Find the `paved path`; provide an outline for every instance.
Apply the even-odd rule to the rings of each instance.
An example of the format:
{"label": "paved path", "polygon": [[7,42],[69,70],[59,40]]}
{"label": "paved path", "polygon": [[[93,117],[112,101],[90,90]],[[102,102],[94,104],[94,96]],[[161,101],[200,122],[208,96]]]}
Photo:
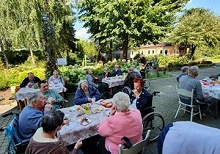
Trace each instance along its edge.
{"label": "paved path", "polygon": [[[174,116],[176,112],[178,105],[178,101],[176,93],[175,88],[177,84],[176,80],[176,76],[181,72],[171,72],[172,75],[173,73],[173,77],[171,77],[163,79],[152,80],[151,83],[151,87],[150,91],[159,91],[161,92],[160,97],[154,97],[153,104],[156,108],[155,111],[161,113],[165,120],[166,124],[170,123],[171,122],[184,120],[189,120],[190,116],[189,114],[185,114],[185,116],[183,112],[180,112],[177,118],[178,119],[174,119]],[[198,117],[194,117],[193,121],[202,124],[213,127],[220,128],[220,118],[218,119],[214,119],[214,118],[211,114],[207,113],[207,117],[202,120],[201,121]],[[198,79],[202,79],[213,74],[219,73],[220,69],[220,68],[219,64],[217,67],[213,67],[204,69],[200,69]],[[148,147],[145,153],[152,154],[157,154],[157,151],[156,142],[148,145]],[[5,150],[6,146],[6,144],[3,133],[0,133],[0,154],[3,154]],[[0,118],[0,122],[1,126],[6,126],[9,122],[11,118],[10,116],[6,118]],[[72,96],[70,96],[68,101],[72,101]]]}

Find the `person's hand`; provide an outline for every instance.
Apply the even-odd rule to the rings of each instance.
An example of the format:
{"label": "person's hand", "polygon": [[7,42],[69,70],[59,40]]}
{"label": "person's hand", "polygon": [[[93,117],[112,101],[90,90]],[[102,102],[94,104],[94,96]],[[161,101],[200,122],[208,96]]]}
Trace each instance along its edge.
{"label": "person's hand", "polygon": [[74,149],[78,150],[82,145],[82,139],[80,138],[76,143],[74,147]]}
{"label": "person's hand", "polygon": [[116,107],[113,106],[111,109],[111,111],[109,115],[112,116],[116,113]]}
{"label": "person's hand", "polygon": [[136,98],[139,97],[140,93],[135,89],[134,88],[133,93]]}
{"label": "person's hand", "polygon": [[88,102],[92,103],[92,98],[88,98]]}
{"label": "person's hand", "polygon": [[48,103],[47,103],[44,108],[44,111],[50,111],[52,107],[52,105]]}

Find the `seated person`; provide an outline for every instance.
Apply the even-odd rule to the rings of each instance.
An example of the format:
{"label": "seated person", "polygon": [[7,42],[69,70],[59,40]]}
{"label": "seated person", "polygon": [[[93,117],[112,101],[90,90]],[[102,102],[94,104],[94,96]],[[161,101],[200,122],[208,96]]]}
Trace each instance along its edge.
{"label": "seated person", "polygon": [[36,78],[32,72],[29,72],[28,75],[29,76],[25,78],[20,85],[20,87],[24,87],[28,86],[30,89],[36,82],[37,84],[40,80],[37,76]]}
{"label": "seated person", "polygon": [[[202,89],[202,86],[199,80],[195,78],[199,75],[198,74],[199,68],[196,66],[191,66],[188,71],[188,75],[186,75],[182,76],[179,80],[179,83],[178,88],[187,90],[188,91],[192,91],[193,88],[194,90],[194,96],[193,94],[194,98],[193,103],[196,104],[197,104],[199,100],[200,101],[204,102],[205,100]],[[186,98],[182,98],[182,101],[186,103],[190,103],[190,100]]]}
{"label": "seated person", "polygon": [[178,121],[180,122],[176,122],[168,124],[162,131],[158,139],[158,154],[189,154],[219,154],[220,148],[219,139],[220,141],[220,131],[219,129],[210,127],[193,122],[187,121]]}
{"label": "seated person", "polygon": [[209,78],[212,78],[220,80],[220,72],[219,74],[209,76],[211,77]]}
{"label": "seated person", "polygon": [[132,67],[131,66],[128,70],[128,74],[124,81],[124,86],[129,86],[132,90],[134,88],[133,79],[137,78],[141,78],[141,76],[136,72],[134,72],[134,68]]}
{"label": "seated person", "polygon": [[146,111],[142,110],[148,107],[151,107],[152,105],[152,96],[148,91],[144,89],[144,80],[140,78],[135,78],[133,81],[134,85],[134,89],[130,95],[131,104],[134,103],[136,104],[137,110],[138,108],[141,112],[143,118],[147,113],[145,112],[150,112],[150,110]]}
{"label": "seated person", "polygon": [[28,105],[23,109],[19,116],[19,131],[22,138],[23,139],[30,139],[34,134],[36,130],[40,127],[43,115],[52,108],[50,104],[46,104],[45,98],[43,96],[40,92],[36,92],[31,94],[30,94],[27,101],[28,101]]}
{"label": "seated person", "polygon": [[102,73],[102,78],[105,78],[108,77],[106,78],[111,77],[111,73],[110,73],[108,68],[105,68],[103,74]]}
{"label": "seated person", "polygon": [[74,102],[72,102],[76,105],[80,105],[83,104],[90,103],[92,102],[92,98],[95,98],[96,101],[100,99],[101,94],[100,93],[95,87],[89,86],[87,81],[85,80],[81,80],[83,81],[80,81],[78,85],[78,89],[76,90],[74,98]]}
{"label": "seated person", "polygon": [[39,87],[41,92],[42,92],[43,96],[47,98],[50,104],[51,102],[53,109],[57,109],[60,108],[61,105],[63,105],[64,100],[62,96],[56,91],[52,89],[49,89],[48,83],[45,81],[40,81],[38,84]]}
{"label": "seated person", "polygon": [[82,146],[82,141],[80,138],[77,142],[74,147],[74,148],[70,153],[61,140],[60,142],[56,135],[59,130],[61,129],[64,122],[63,117],[64,119],[64,113],[59,110],[55,110],[53,111],[49,112],[45,115],[44,116],[42,122],[41,127],[37,129],[36,133],[34,135],[31,139],[27,148],[25,154],[44,154],[42,153],[49,154],[59,154],[57,153],[64,154],[77,154],[78,149]]}
{"label": "seated person", "polygon": [[112,76],[118,76],[122,75],[122,71],[119,69],[119,65],[115,65],[115,67],[113,71],[112,72]]}
{"label": "seated person", "polygon": [[188,75],[188,71],[189,67],[187,66],[183,66],[181,69],[182,73],[176,78],[177,80],[178,83],[179,81],[179,79],[184,75]]}
{"label": "seated person", "polygon": [[142,140],[142,136],[143,130],[142,120],[140,112],[136,109],[129,109],[130,100],[128,95],[122,92],[118,92],[120,93],[115,94],[112,100],[113,102],[113,106],[110,113],[110,116],[101,123],[98,127],[98,131],[99,135],[105,138],[105,145],[104,143],[100,144],[100,150],[102,154],[106,153],[113,154],[118,154],[118,148],[119,144],[125,143],[121,140],[124,136],[125,137],[129,138],[132,144],[134,144]]}
{"label": "seated person", "polygon": [[63,77],[59,75],[59,74],[55,69],[52,76],[51,75],[48,81],[48,83],[56,84],[61,83],[64,87],[65,85],[65,83]]}
{"label": "seated person", "polygon": [[98,85],[94,83],[95,76],[94,78],[92,71],[89,69],[86,71],[86,75],[85,80],[87,80],[89,85],[90,86],[94,86],[92,87],[98,88]]}

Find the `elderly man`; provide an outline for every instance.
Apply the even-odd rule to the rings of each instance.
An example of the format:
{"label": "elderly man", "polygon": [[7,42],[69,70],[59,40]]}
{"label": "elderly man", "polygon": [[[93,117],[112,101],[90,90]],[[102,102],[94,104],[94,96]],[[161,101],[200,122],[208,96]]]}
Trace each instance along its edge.
{"label": "elderly man", "polygon": [[78,88],[75,93],[74,99],[74,103],[75,105],[79,105],[87,103],[91,103],[92,102],[92,98],[95,98],[95,100],[99,100],[101,95],[100,96],[100,92],[95,88],[91,86],[89,86],[87,81],[85,80],[83,80],[79,82],[78,87]]}
{"label": "elderly man", "polygon": [[77,154],[78,149],[82,146],[82,141],[80,138],[75,145],[73,150],[70,152],[64,145],[62,141],[59,141],[56,135],[59,130],[61,129],[64,122],[63,117],[64,119],[64,113],[59,110],[56,110],[54,111],[49,112],[45,115],[44,115],[41,126],[36,132],[33,137],[32,137],[28,146],[25,153],[28,154],[43,154],[41,153],[50,154],[58,154],[56,153],[65,154]]}
{"label": "elderly man", "polygon": [[128,70],[128,74],[126,78],[125,79],[124,84],[125,86],[129,86],[131,89],[134,89],[134,85],[133,80],[136,78],[141,78],[141,75],[138,73],[134,71],[134,67],[130,67]]}
{"label": "elderly man", "polygon": [[[194,90],[194,99],[193,101],[195,104],[200,101],[204,102],[205,99],[202,91],[202,86],[199,80],[195,78],[199,75],[198,74],[199,68],[196,66],[191,66],[188,71],[188,75],[186,75],[182,76],[179,80],[179,84],[178,88],[187,90],[188,91],[192,91],[193,88]],[[191,102],[186,99],[182,98],[183,99],[185,99],[181,101],[185,101],[186,103],[190,102],[189,103]]]}
{"label": "elderly man", "polygon": [[38,84],[39,88],[40,86],[40,91],[42,92],[43,96],[47,98],[50,104],[51,103],[53,107],[53,109],[57,109],[60,108],[61,105],[63,105],[64,101],[63,97],[56,91],[51,89],[49,89],[48,83],[45,81],[40,81]]}
{"label": "elderly man", "polygon": [[113,71],[112,72],[112,76],[118,76],[122,75],[122,71],[119,69],[119,65],[115,65],[115,67]]}
{"label": "elderly man", "polygon": [[28,75],[29,76],[25,78],[20,85],[20,87],[26,87],[27,86],[31,88],[34,84],[39,82],[40,80],[37,76],[36,78],[32,72],[29,72]]}
{"label": "elderly man", "polygon": [[58,84],[61,83],[64,87],[65,85],[65,83],[63,77],[59,75],[59,74],[55,69],[52,76],[51,75],[48,81],[50,83],[54,84]]}
{"label": "elderly man", "polygon": [[46,104],[45,98],[43,96],[40,92],[36,92],[31,94],[30,94],[28,98],[28,104],[22,111],[19,117],[19,130],[20,134],[23,139],[30,139],[34,134],[36,130],[40,127],[43,115],[52,108],[50,104]]}

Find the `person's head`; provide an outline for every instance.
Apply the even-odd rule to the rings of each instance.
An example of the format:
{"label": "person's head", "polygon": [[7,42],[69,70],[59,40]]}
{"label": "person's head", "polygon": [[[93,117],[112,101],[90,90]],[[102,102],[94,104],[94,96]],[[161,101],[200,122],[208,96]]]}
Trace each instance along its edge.
{"label": "person's head", "polygon": [[91,69],[87,69],[89,70],[86,70],[86,74],[92,74],[92,70]]}
{"label": "person's head", "polygon": [[45,98],[42,94],[41,92],[35,92],[30,94],[29,95],[27,101],[29,106],[30,106],[38,110],[43,110],[46,103]]}
{"label": "person's head", "polygon": [[55,133],[60,130],[63,124],[64,114],[64,113],[59,110],[54,110],[50,111],[44,115],[42,120],[41,127],[43,128],[43,132],[48,133],[50,133],[55,132]]}
{"label": "person's head", "polygon": [[128,73],[134,72],[134,67],[130,67],[128,70]]}
{"label": "person's head", "polygon": [[121,92],[119,92],[115,94],[112,99],[113,105],[113,107],[115,107],[117,111],[123,112],[127,112],[129,110],[130,100],[129,96],[125,93]]}
{"label": "person's head", "polygon": [[184,74],[188,74],[188,71],[189,67],[187,66],[183,66],[181,69],[181,70]]}
{"label": "person's head", "polygon": [[144,80],[140,78],[135,78],[133,81],[134,85],[134,89],[135,89],[139,92],[141,92],[144,87]]}
{"label": "person's head", "polygon": [[59,74],[55,69],[53,72],[53,74],[54,78],[58,78]]}
{"label": "person's head", "polygon": [[198,66],[191,66],[188,71],[188,74],[193,77],[197,77],[198,76],[198,72],[199,70]]}
{"label": "person's head", "polygon": [[31,71],[30,73],[29,71],[28,76],[29,81],[33,81],[34,79],[34,75]]}
{"label": "person's head", "polygon": [[38,83],[38,87],[39,87],[41,92],[48,92],[49,89],[48,82],[44,80],[43,80],[39,82]]}
{"label": "person's head", "polygon": [[89,91],[88,90],[88,82],[85,80],[83,80],[79,82],[78,87],[78,88],[83,90],[85,92]]}
{"label": "person's head", "polygon": [[119,65],[115,65],[114,69],[115,67],[115,70],[117,70],[119,69]]}

